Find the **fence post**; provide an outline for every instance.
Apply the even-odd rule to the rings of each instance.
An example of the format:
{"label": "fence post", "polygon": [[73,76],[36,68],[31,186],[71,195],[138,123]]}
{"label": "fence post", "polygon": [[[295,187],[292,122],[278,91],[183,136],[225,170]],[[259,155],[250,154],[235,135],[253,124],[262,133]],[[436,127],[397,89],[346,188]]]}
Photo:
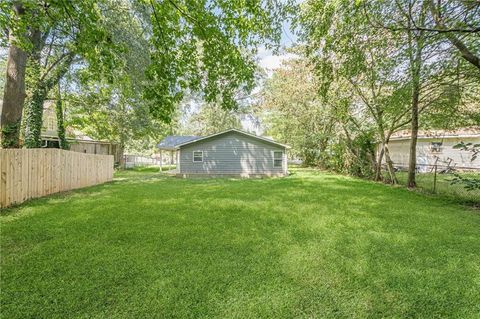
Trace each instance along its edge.
{"label": "fence post", "polygon": [[160,150],[160,165],[159,163],[160,173],[161,173],[163,169],[162,168],[162,159],[163,161],[162,156],[162,150]]}
{"label": "fence post", "polygon": [[435,160],[434,169],[434,179],[433,184],[434,182],[433,189],[433,193],[436,193],[436,189],[437,175],[437,165],[438,157],[436,161]]}

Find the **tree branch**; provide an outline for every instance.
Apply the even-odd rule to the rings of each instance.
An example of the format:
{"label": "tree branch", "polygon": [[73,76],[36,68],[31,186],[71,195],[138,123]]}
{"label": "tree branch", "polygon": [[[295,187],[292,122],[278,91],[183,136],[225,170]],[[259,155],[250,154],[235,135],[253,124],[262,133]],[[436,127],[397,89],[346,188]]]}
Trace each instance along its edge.
{"label": "tree branch", "polygon": [[43,74],[40,79],[40,81],[43,81],[52,69],[63,59],[68,56],[72,55],[71,51],[66,53],[63,53],[57,60],[52,63],[49,67]]}
{"label": "tree branch", "polygon": [[[463,58],[475,66],[480,70],[480,57],[476,56],[473,52],[471,52],[463,42],[453,34],[446,32],[445,36],[460,52]],[[432,0],[428,0],[429,9],[432,15],[437,26],[442,29],[447,30],[447,29],[440,15],[440,14]]]}

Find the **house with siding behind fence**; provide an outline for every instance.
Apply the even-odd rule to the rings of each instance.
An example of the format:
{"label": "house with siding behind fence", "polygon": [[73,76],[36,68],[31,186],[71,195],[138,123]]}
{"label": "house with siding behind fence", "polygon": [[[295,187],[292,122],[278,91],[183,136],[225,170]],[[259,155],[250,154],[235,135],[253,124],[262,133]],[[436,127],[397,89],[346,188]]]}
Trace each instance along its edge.
{"label": "house with siding behind fence", "polygon": [[[436,164],[438,168],[444,168],[451,167],[461,171],[480,171],[480,157],[472,161],[472,153],[455,148],[453,147],[461,142],[476,144],[480,144],[480,127],[471,127],[454,130],[421,130],[418,135],[417,150],[417,163],[418,171],[423,172],[429,172]],[[410,131],[406,130],[393,134],[388,145],[391,158],[395,166],[401,169],[408,167],[410,142]]]}
{"label": "house with siding behind fence", "polygon": [[[103,141],[95,140],[77,130],[67,128],[66,133],[70,151],[90,154],[109,155],[113,155],[115,163],[118,163],[122,154],[121,148],[115,143],[108,141]],[[53,100],[49,100],[44,103],[42,131],[41,130],[42,148],[59,148],[59,142],[57,120],[55,108],[55,104]]]}

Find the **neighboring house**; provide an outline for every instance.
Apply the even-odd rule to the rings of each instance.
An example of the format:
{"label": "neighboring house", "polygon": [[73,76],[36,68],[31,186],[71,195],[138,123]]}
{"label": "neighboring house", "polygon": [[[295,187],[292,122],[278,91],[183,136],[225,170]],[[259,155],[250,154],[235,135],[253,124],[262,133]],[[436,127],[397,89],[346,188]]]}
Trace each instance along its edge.
{"label": "neighboring house", "polygon": [[204,137],[188,136],[169,136],[156,146],[161,150],[176,152],[177,169],[173,172],[178,176],[182,177],[197,176],[224,176],[247,177],[278,176],[287,176],[287,156],[286,151],[288,146],[264,137],[258,136],[235,129],[231,129],[223,132]]}
{"label": "neighboring house", "polygon": [[[117,145],[117,144],[106,141],[102,141],[94,140],[78,131],[70,130],[67,129],[66,135],[71,151],[94,154],[110,155],[114,155],[114,161],[119,163],[121,155],[121,151]],[[43,121],[41,136],[43,147],[50,148],[59,148],[59,141],[57,127],[57,121],[55,109],[55,103],[52,101],[48,101],[44,104]]]}
{"label": "neighboring house", "polygon": [[[436,163],[440,167],[450,166],[460,170],[480,170],[480,157],[473,161],[471,161],[473,153],[452,148],[462,141],[466,143],[480,144],[480,127],[473,127],[454,130],[437,130],[419,131],[417,145],[417,162],[418,170],[423,172],[430,171]],[[391,139],[388,145],[389,147],[390,155],[395,166],[403,168],[408,167],[409,158],[410,136],[410,131],[402,131],[392,135]]]}

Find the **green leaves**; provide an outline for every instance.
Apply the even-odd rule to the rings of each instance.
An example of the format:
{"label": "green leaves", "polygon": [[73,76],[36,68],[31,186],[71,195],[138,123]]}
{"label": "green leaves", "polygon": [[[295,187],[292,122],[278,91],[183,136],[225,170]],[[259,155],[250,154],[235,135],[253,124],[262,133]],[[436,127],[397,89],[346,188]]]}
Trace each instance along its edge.
{"label": "green leaves", "polygon": [[206,102],[218,102],[226,109],[234,109],[238,106],[236,100],[236,92],[241,91],[249,92],[254,84],[255,65],[253,58],[256,46],[262,43],[268,46],[279,40],[282,20],[287,13],[289,2],[283,5],[277,4],[273,1],[198,1],[186,0],[180,1],[169,0],[164,2],[149,0],[144,3],[150,9],[152,29],[151,45],[152,49],[151,58],[152,62],[147,71],[148,82],[143,96],[151,102],[151,109],[154,115],[168,122],[185,91],[202,92]]}
{"label": "green leaves", "polygon": [[477,158],[480,154],[480,144],[474,144],[470,142],[466,143],[462,141],[461,142],[453,146],[454,149],[457,149],[465,151],[470,152],[472,153],[471,160],[472,162],[477,159]]}
{"label": "green leaves", "polygon": [[457,184],[462,184],[467,191],[469,191],[480,190],[480,179],[478,178],[463,176],[460,174],[454,173],[454,178],[450,180],[450,184],[452,185]]}
{"label": "green leaves", "polygon": [[[166,123],[170,123],[177,106],[187,92],[201,92],[206,102],[219,103],[226,111],[238,108],[237,95],[242,92],[248,92],[253,88],[256,66],[253,59],[258,45],[262,44],[269,48],[278,45],[283,20],[290,14],[291,0],[281,3],[274,0],[235,1],[225,0],[212,1],[202,0],[91,0],[69,1],[48,0],[44,1],[22,1],[20,8],[26,12],[19,19],[12,10],[16,8],[12,3],[0,3],[0,28],[9,30],[19,38],[19,44],[32,53],[29,87],[31,111],[27,112],[28,122],[32,124],[27,129],[29,145],[38,146],[42,105],[52,85],[44,81],[67,79],[71,95],[80,97],[75,102],[80,101],[82,95],[99,94],[104,89],[109,90],[108,102],[97,109],[101,114],[107,105],[125,115],[119,122],[128,122],[126,115],[138,110],[145,120],[145,109],[149,116]],[[54,76],[64,54],[72,56],[70,73],[58,77]],[[98,132],[98,136],[107,136],[111,139],[125,139],[130,133],[109,132],[109,128],[103,127],[106,134]],[[87,114],[94,119],[98,114],[93,112]],[[34,33],[40,35],[38,41],[32,38]]]}
{"label": "green leaves", "polygon": [[[188,122],[180,128],[180,134],[190,135],[205,136],[227,130],[233,128],[241,129],[242,127],[240,120],[242,113],[236,111],[223,109],[218,103],[201,103],[199,106],[199,111],[194,113],[188,118]],[[187,110],[182,110],[186,113]]]}

